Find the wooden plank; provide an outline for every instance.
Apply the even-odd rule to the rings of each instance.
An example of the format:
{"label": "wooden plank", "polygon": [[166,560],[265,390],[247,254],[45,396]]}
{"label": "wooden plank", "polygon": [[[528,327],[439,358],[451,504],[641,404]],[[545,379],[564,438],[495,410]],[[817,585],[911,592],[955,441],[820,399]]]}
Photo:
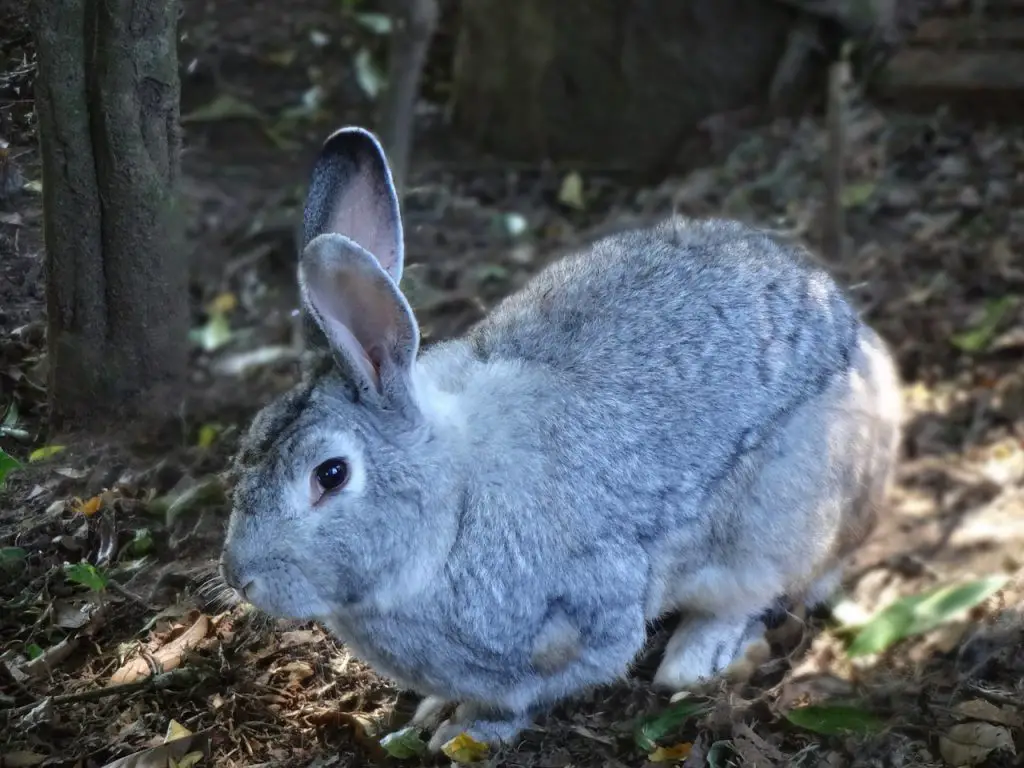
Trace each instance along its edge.
{"label": "wooden plank", "polygon": [[1024,52],[1012,50],[980,51],[950,51],[910,48],[897,53],[886,66],[881,85],[884,90],[911,88],[953,91],[1020,92],[1024,97]]}
{"label": "wooden plank", "polygon": [[911,39],[911,45],[946,46],[958,48],[997,47],[1024,47],[1024,17],[997,21],[985,20],[978,22],[968,18],[930,18],[923,21],[918,27]]}

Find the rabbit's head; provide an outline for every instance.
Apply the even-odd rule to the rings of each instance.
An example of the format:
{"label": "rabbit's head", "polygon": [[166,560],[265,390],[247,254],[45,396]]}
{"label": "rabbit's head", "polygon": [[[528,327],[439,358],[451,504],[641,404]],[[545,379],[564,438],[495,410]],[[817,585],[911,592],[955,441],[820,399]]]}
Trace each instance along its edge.
{"label": "rabbit's head", "polygon": [[314,167],[304,217],[304,244],[298,271],[302,304],[312,330],[330,353],[305,381],[257,414],[235,458],[235,500],[221,560],[221,577],[245,598],[272,615],[301,619],[338,615],[361,604],[388,602],[393,596],[415,594],[435,565],[450,526],[424,510],[447,507],[443,468],[428,455],[436,440],[418,393],[415,365],[420,336],[412,310],[398,288],[403,266],[403,235],[398,202],[385,156],[374,135],[360,128],[344,128],[326,140]]}

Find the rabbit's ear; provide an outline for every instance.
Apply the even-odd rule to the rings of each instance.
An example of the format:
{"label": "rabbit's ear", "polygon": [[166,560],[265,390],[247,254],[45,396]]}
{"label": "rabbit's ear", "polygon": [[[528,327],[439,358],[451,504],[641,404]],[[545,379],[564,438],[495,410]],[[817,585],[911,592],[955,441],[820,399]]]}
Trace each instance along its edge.
{"label": "rabbit's ear", "polygon": [[321,234],[332,233],[341,234],[354,241],[377,260],[397,286],[401,281],[404,257],[403,230],[398,199],[384,150],[375,135],[361,127],[346,127],[338,130],[325,141],[314,165],[304,213],[304,248]]}
{"label": "rabbit's ear", "polygon": [[327,233],[316,237],[305,248],[300,258],[299,283],[304,307],[324,333],[344,373],[364,397],[390,408],[402,407],[411,403],[411,375],[419,344],[419,330],[411,307],[374,255],[343,234]]}

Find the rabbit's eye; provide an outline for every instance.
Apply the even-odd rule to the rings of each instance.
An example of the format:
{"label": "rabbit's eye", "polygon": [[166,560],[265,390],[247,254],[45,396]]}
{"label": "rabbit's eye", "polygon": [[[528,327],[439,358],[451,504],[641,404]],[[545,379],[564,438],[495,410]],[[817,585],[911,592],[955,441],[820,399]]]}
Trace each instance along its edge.
{"label": "rabbit's eye", "polygon": [[327,492],[339,489],[347,483],[350,474],[348,462],[341,458],[333,458],[325,461],[316,467],[314,474],[317,484],[323,492]]}

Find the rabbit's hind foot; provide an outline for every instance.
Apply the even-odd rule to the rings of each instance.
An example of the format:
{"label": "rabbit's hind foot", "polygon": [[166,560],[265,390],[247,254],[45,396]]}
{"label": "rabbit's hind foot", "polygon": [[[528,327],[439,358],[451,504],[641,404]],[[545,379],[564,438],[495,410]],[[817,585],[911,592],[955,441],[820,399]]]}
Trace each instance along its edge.
{"label": "rabbit's hind foot", "polygon": [[512,742],[531,722],[529,716],[503,712],[499,713],[481,709],[467,702],[458,706],[453,716],[440,724],[434,732],[428,744],[430,751],[437,753],[447,742],[464,732],[475,740],[495,748]]}
{"label": "rabbit's hind foot", "polygon": [[760,615],[742,619],[700,615],[694,615],[683,619],[668,642],[661,663],[652,682],[657,686],[674,692],[700,686],[722,676],[732,679],[749,677],[750,673],[768,657],[770,649],[764,637],[766,626]]}

